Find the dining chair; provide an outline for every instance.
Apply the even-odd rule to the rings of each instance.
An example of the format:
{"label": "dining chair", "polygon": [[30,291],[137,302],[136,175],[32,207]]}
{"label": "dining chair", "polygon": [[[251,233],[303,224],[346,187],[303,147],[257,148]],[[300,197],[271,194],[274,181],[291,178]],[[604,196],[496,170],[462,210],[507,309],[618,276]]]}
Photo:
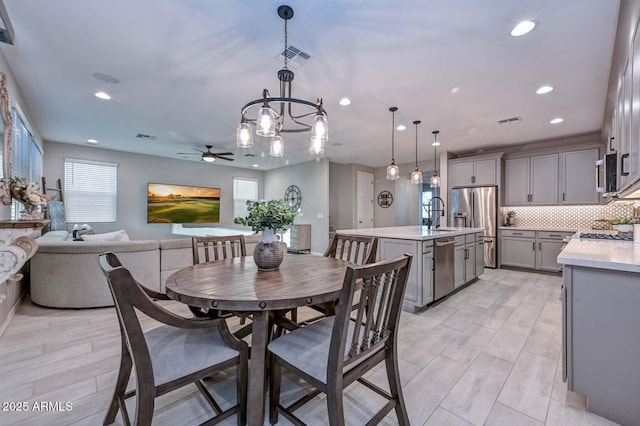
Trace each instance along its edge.
{"label": "dining chair", "polygon": [[[280,413],[296,425],[305,424],[292,412],[322,392],[326,394],[329,425],[345,425],[343,402],[343,389],[357,381],[389,401],[366,424],[377,424],[394,408],[400,425],[410,425],[403,397],[398,366],[397,335],[403,300],[412,258],[410,253],[398,258],[360,266],[350,264],[347,268],[336,314],[290,332],[272,341],[268,346],[270,361],[269,371],[270,383],[269,419],[271,424],[276,424]],[[286,407],[280,404],[282,368],[296,375],[313,386],[314,390]],[[383,361],[386,367],[389,392],[363,378],[364,374]],[[356,312],[352,311],[355,295],[360,288]],[[350,319],[355,312],[355,321]]]}
{"label": "dining chair", "polygon": [[[244,235],[233,235],[231,236],[210,236],[192,237],[192,243],[193,265],[224,259],[246,256],[246,245]],[[238,316],[240,319],[240,324],[244,326],[249,315],[244,312],[235,312],[222,311],[214,309],[189,306],[190,311],[197,317],[207,317],[212,318]],[[239,338],[245,337],[252,332],[250,324],[235,331],[234,335]]]}
{"label": "dining chair", "polygon": [[[104,425],[113,423],[119,410],[126,425],[131,424],[124,399],[137,395],[136,402],[134,425],[151,425],[153,416],[155,397],[194,383],[217,415],[210,422],[217,423],[237,413],[237,424],[243,425],[246,421],[248,366],[248,347],[246,343],[235,338],[229,331],[224,319],[189,319],[176,315],[157,304],[150,298],[169,299],[164,295],[150,290],[139,284],[113,253],[104,253],[99,256],[99,261],[113,297],[121,333],[121,361],[113,397],[104,420]],[[207,389],[202,379],[235,366],[236,370],[236,382],[237,404],[223,411]],[[138,311],[163,324],[143,333],[138,315]],[[125,391],[134,365],[135,367],[135,390]]]}

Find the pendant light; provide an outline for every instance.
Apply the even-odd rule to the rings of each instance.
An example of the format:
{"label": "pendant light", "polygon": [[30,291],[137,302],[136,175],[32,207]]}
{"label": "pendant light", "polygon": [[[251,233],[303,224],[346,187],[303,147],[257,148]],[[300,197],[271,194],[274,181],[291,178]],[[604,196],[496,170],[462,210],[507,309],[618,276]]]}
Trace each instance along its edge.
{"label": "pendant light", "polygon": [[418,126],[422,121],[417,120],[412,123],[416,126],[416,131],[415,154],[415,168],[411,174],[411,184],[423,184],[423,177],[421,172],[418,167]]}
{"label": "pendant light", "polygon": [[390,165],[387,167],[386,178],[388,180],[395,180],[399,179],[399,167],[395,164],[394,153],[394,143],[395,121],[395,112],[399,109],[396,107],[392,107],[388,109],[392,114],[392,131],[391,135],[392,147],[392,157]]}
{"label": "pendant light", "polygon": [[436,188],[440,187],[440,176],[438,175],[436,162],[437,158],[437,148],[440,144],[437,140],[437,136],[439,132],[440,131],[436,130],[432,132],[434,135],[434,141],[432,144],[434,147],[434,169],[433,174],[430,179],[430,185],[432,188]]}

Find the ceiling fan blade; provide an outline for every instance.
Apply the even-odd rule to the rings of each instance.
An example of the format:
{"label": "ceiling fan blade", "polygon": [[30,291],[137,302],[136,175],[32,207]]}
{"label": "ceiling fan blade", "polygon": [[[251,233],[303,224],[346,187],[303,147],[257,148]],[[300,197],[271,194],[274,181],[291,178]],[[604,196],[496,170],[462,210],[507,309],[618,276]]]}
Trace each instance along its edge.
{"label": "ceiling fan blade", "polygon": [[236,159],[224,157],[222,156],[215,156],[218,158],[224,160],[230,161],[234,161]]}
{"label": "ceiling fan blade", "polygon": [[206,152],[196,148],[192,148],[192,149],[201,153],[206,153]]}
{"label": "ceiling fan blade", "polygon": [[218,156],[223,156],[236,155],[232,152],[223,152],[221,153],[212,153],[213,155]]}
{"label": "ceiling fan blade", "polygon": [[179,155],[200,155],[202,154],[193,153],[192,153],[179,152],[175,154]]}

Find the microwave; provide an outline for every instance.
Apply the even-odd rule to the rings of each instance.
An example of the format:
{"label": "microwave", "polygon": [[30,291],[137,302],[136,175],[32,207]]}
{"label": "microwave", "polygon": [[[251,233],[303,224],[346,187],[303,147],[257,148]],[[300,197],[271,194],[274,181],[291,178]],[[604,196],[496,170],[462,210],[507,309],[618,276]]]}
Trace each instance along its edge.
{"label": "microwave", "polygon": [[596,178],[596,189],[598,193],[603,193],[603,197],[613,194],[618,190],[617,185],[617,156],[616,152],[611,154],[606,154],[604,158],[595,162]]}

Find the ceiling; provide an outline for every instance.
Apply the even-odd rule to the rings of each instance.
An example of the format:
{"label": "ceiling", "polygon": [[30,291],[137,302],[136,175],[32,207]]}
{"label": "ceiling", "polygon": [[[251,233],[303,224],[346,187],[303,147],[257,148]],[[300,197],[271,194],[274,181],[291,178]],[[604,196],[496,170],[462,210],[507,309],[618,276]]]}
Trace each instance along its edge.
{"label": "ceiling", "polygon": [[[388,1],[289,0],[296,13],[288,25],[289,43],[311,54],[309,61],[294,68],[293,96],[313,101],[321,96],[329,116],[330,138],[325,154],[331,161],[379,167],[389,163],[391,155],[391,106],[397,106],[396,124],[406,124],[407,130],[395,133],[395,162],[402,164],[415,162],[415,120],[419,120],[419,161],[433,159],[431,130],[440,129],[441,149],[458,153],[599,131],[603,124],[604,108],[617,21],[618,1],[608,0],[422,0]],[[275,11],[284,1],[262,0],[109,0],[4,0],[15,34],[15,44],[1,46],[43,140],[83,145],[95,138],[103,148],[199,161],[199,155],[177,155],[211,143],[216,151],[235,151],[236,162],[216,161],[212,165],[254,167],[264,170],[310,160],[309,133],[285,134],[285,157],[268,157],[268,140],[256,136],[253,149],[236,148],[235,133],[243,104],[261,97],[263,88],[278,93],[277,71],[283,66],[278,57],[283,48],[283,23]],[[509,30],[523,19],[536,21],[536,29],[523,37],[510,37]],[[118,78],[119,84],[107,83],[94,77],[99,72]],[[534,91],[544,83],[556,87],[552,93],[537,95]],[[517,116],[523,121],[500,126],[496,121]],[[108,102],[93,96],[99,90],[113,96]],[[348,107],[337,104],[344,95],[353,101]],[[566,119],[561,125],[548,123],[557,116]],[[136,138],[140,133],[154,138]]]}

